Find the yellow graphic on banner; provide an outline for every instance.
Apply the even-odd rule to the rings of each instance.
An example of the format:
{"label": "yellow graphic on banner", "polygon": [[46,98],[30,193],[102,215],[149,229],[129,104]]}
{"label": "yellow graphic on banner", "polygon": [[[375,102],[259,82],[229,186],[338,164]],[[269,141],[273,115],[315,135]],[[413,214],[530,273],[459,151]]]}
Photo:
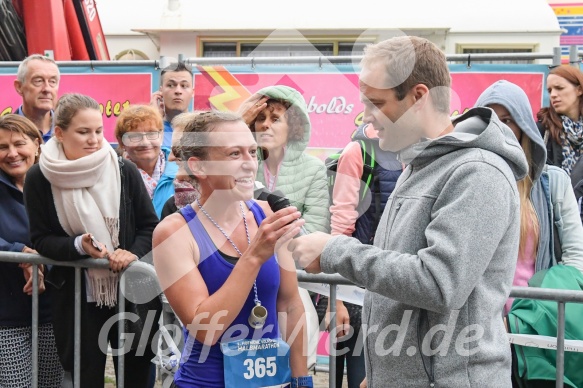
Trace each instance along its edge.
{"label": "yellow graphic on banner", "polygon": [[218,110],[229,111],[236,111],[243,101],[251,95],[251,94],[231,73],[221,66],[200,66],[199,68],[202,72],[206,72],[223,91],[222,93],[209,97],[209,101],[214,108]]}

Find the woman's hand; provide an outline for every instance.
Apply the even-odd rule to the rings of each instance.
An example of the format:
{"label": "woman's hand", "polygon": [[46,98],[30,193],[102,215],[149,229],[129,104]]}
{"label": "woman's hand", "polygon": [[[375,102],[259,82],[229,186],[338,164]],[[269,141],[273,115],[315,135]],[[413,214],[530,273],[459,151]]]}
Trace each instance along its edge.
{"label": "woman's hand", "polygon": [[254,121],[259,113],[260,112],[267,107],[266,101],[270,98],[256,93],[252,95],[243,102],[240,106],[238,112],[242,117],[246,124],[249,125]]}
{"label": "woman's hand", "polygon": [[[350,326],[350,320],[348,311],[343,302],[337,299],[336,306],[336,337],[339,338],[349,334]],[[327,330],[331,331],[330,324],[330,299],[328,299],[328,305],[327,310],[325,316],[325,321]]]}
{"label": "woman's hand", "polygon": [[300,219],[301,213],[293,206],[289,206],[274,213],[268,216],[264,219],[250,245],[243,256],[249,258],[253,257],[258,259],[261,265],[269,259],[280,246],[290,240],[294,235],[298,233],[300,228],[306,221]]}
{"label": "woman's hand", "polygon": [[138,259],[136,255],[128,251],[121,249],[117,249],[111,254],[110,254],[108,258],[110,263],[110,268],[114,273],[120,272],[126,268],[132,262]]}
{"label": "woman's hand", "polygon": [[[37,254],[39,253],[35,250],[26,246],[25,246],[22,251],[22,253],[30,253]],[[26,263],[23,263],[20,265],[24,264],[28,264]],[[29,263],[28,265],[30,265]]]}
{"label": "woman's hand", "polygon": [[[32,264],[28,263],[22,263],[18,266],[23,269],[24,278],[26,282],[23,288],[23,292],[28,295],[31,296],[33,292],[33,268]],[[38,293],[40,294],[45,291],[44,276],[43,272],[44,266],[40,264],[37,269],[38,271]],[[23,252],[28,253],[35,253],[37,252],[29,248],[31,252],[27,252],[23,250]]]}
{"label": "woman's hand", "polygon": [[97,246],[101,248],[101,251],[93,245],[90,232],[82,235],[82,247],[85,252],[93,258],[106,258],[108,252],[106,246],[100,242],[96,241]]}

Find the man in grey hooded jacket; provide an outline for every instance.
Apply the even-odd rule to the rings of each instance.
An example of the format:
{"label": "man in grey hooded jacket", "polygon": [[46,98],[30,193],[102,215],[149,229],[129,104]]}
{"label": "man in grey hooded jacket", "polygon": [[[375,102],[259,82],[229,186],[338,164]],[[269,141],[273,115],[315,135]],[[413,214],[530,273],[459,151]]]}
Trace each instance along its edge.
{"label": "man in grey hooded jacket", "polygon": [[519,200],[516,182],[527,174],[526,159],[512,132],[487,108],[471,109],[452,123],[449,116],[451,79],[444,54],[429,40],[404,36],[390,39],[366,48],[359,83],[361,99],[365,106],[364,119],[377,129],[381,149],[397,152],[401,161],[407,164],[387,205],[379,224],[373,246],[362,244],[354,238],[316,233],[294,239],[290,244],[294,259],[309,272],[338,273],[367,289],[364,303],[362,331],[365,335],[366,374],[369,388],[394,387],[510,387],[510,353],[502,316],[503,306],[510,292],[519,244]]}

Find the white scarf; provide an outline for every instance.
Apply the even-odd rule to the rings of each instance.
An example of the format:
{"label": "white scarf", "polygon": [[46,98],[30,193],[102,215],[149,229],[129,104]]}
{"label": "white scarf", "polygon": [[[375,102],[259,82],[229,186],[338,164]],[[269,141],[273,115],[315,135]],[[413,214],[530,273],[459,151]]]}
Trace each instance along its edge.
{"label": "white scarf", "polygon": [[[100,242],[106,245],[108,252],[112,253],[119,245],[119,216],[121,185],[119,166],[116,153],[109,143],[104,142],[102,148],[94,153],[75,160],[68,160],[63,150],[62,144],[53,137],[47,143],[43,145],[39,163],[41,171],[51,184],[51,188],[59,221],[65,232],[72,237],[90,232]],[[99,306],[114,307],[117,302],[117,292],[118,276],[107,269],[89,268],[87,274],[89,279],[87,292]]]}

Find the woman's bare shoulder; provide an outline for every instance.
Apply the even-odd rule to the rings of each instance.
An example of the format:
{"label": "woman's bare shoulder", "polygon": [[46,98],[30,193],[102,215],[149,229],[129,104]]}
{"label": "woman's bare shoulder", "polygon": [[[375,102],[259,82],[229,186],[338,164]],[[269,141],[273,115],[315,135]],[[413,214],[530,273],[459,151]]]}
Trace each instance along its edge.
{"label": "woman's bare shoulder", "polygon": [[179,230],[186,225],[186,221],[182,215],[178,213],[174,213],[164,218],[156,227],[154,232],[155,236],[157,234],[161,237],[168,237],[175,233],[175,232]]}

